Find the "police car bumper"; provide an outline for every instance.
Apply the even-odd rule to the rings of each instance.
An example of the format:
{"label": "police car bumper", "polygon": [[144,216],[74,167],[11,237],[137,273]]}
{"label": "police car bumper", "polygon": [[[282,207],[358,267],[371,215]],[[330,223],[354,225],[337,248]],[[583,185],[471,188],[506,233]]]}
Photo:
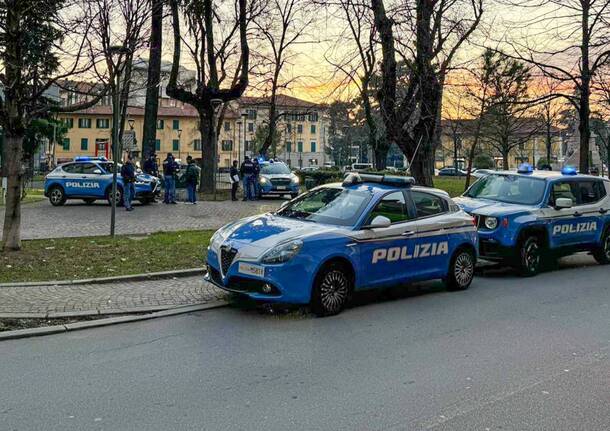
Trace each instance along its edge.
{"label": "police car bumper", "polygon": [[268,185],[259,185],[261,194],[272,195],[299,194],[299,186],[297,185],[276,186],[267,184]]}
{"label": "police car bumper", "polygon": [[[306,304],[310,302],[312,281],[309,275],[313,273],[313,269],[296,257],[283,264],[277,265],[266,265],[256,262],[236,260],[230,264],[227,271],[223,274],[220,267],[218,253],[209,249],[207,259],[207,268],[204,279],[219,288],[229,292],[243,294],[254,300],[260,301],[293,304]],[[295,277],[295,274],[303,274],[304,276]]]}
{"label": "police car bumper", "polygon": [[498,241],[492,238],[479,238],[479,258],[486,260],[500,262],[508,259],[515,254],[515,249],[512,247],[504,246]]}

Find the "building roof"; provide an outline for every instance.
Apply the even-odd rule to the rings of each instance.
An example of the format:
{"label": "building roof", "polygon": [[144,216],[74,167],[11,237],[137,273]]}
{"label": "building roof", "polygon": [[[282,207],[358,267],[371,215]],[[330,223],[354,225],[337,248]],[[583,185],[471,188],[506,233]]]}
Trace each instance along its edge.
{"label": "building roof", "polygon": [[[323,105],[307,101],[286,95],[280,94],[276,96],[276,105],[285,108],[321,108]],[[243,96],[237,100],[241,105],[250,106],[266,106],[270,104],[271,97],[265,96],[261,97]]]}

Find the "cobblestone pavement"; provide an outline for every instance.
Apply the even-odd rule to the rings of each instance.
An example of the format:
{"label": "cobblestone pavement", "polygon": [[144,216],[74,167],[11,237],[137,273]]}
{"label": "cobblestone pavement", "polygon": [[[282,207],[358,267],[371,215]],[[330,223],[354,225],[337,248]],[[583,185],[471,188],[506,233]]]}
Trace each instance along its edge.
{"label": "cobblestone pavement", "polygon": [[[236,201],[200,202],[196,205],[189,205],[182,203],[175,205],[168,205],[157,203],[145,206],[134,204],[135,211],[127,212],[122,208],[117,209],[116,233],[121,234],[139,234],[166,231],[201,229],[216,229],[229,222],[240,218],[276,209],[285,200],[281,199],[272,199],[252,202]],[[88,205],[81,201],[74,200],[61,207],[54,207],[47,200],[22,206],[22,239],[30,239],[109,235],[110,207],[104,202]],[[0,207],[0,219],[4,219],[4,209]]]}
{"label": "cobblestone pavement", "polygon": [[178,306],[205,303],[225,298],[226,294],[221,290],[204,281],[201,276],[194,276],[182,278],[83,285],[27,287],[0,287],[0,314],[31,314],[66,313],[87,311],[101,314],[111,311],[124,310],[129,313],[152,308],[160,309]]}

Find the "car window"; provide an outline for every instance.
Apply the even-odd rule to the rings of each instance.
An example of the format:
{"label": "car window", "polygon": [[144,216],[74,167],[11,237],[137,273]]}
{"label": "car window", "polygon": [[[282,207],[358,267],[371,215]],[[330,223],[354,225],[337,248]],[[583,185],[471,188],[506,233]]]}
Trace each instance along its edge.
{"label": "car window", "polygon": [[406,203],[403,192],[393,192],[385,196],[384,196],[371,212],[367,224],[370,224],[376,216],[385,216],[393,223],[402,222],[408,220],[409,217]]}
{"label": "car window", "polygon": [[447,211],[447,206],[445,200],[432,194],[418,191],[412,191],[411,195],[416,209],[416,218],[427,217],[443,213]]}
{"label": "car window", "polygon": [[557,199],[564,198],[570,199],[574,205],[579,205],[581,200],[577,197],[581,194],[580,193],[576,182],[557,182],[553,184],[549,202],[550,206],[555,206]]}
{"label": "car window", "polygon": [[544,179],[517,175],[506,175],[492,174],[479,179],[465,194],[465,196],[480,199],[487,199],[502,202],[527,205],[533,205],[542,202],[546,187],[546,183]]}
{"label": "car window", "polygon": [[74,164],[68,164],[63,166],[62,169],[64,172],[72,174],[82,173],[82,165],[77,163],[72,163]]}
{"label": "car window", "polygon": [[100,170],[100,169],[96,164],[92,163],[84,163],[86,164],[82,164],[82,170],[83,174],[94,174],[95,169],[96,170]]}
{"label": "car window", "polygon": [[596,190],[598,196],[598,200],[601,200],[606,197],[607,193],[605,186],[603,181],[595,181],[594,183],[594,187]]}

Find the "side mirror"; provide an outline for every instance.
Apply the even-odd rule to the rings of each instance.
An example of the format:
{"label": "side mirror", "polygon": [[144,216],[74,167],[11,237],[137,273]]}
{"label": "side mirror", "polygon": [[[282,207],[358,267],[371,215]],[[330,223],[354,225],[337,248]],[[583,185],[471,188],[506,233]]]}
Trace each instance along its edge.
{"label": "side mirror", "polygon": [[559,210],[562,209],[567,209],[572,208],[573,204],[573,203],[572,199],[568,198],[557,198],[555,204],[555,208]]}
{"label": "side mirror", "polygon": [[388,218],[384,216],[380,215],[377,215],[371,222],[368,227],[371,228],[386,228],[391,226],[391,220]]}
{"label": "side mirror", "polygon": [[95,169],[93,172],[93,174],[101,175],[102,173],[103,172],[99,169]]}

